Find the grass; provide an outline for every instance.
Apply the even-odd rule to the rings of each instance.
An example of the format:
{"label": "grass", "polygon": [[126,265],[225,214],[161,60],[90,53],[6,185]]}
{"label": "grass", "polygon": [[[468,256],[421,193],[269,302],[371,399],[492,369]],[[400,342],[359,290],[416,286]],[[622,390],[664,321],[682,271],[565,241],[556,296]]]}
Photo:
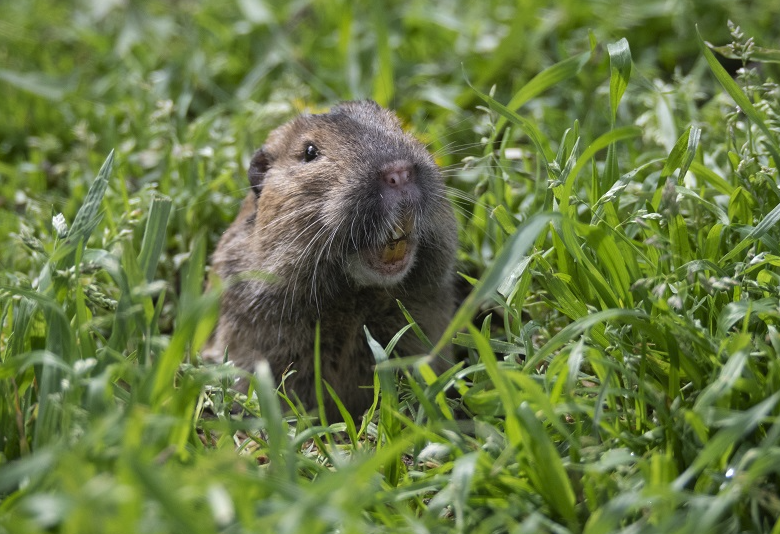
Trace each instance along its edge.
{"label": "grass", "polygon": [[[0,32],[0,297],[0,533],[73,532],[780,532],[780,233],[778,44],[773,34],[780,11],[774,2],[627,3],[562,1],[554,4],[498,0],[467,6],[459,2],[239,1],[106,3],[34,1],[4,3]],[[234,372],[228,366],[202,366],[198,354],[218,318],[218,291],[204,291],[209,252],[239,208],[248,158],[269,130],[304,108],[321,109],[340,99],[364,97],[390,105],[432,149],[446,174],[460,222],[459,270],[474,285],[441,341],[455,344],[465,361],[442,376],[388,357],[390,347],[370,344],[377,360],[376,405],[365,418],[327,425],[320,418],[282,418],[267,369],[252,379],[257,398],[245,398],[228,389]],[[230,415],[235,401],[246,407],[244,415]]]}

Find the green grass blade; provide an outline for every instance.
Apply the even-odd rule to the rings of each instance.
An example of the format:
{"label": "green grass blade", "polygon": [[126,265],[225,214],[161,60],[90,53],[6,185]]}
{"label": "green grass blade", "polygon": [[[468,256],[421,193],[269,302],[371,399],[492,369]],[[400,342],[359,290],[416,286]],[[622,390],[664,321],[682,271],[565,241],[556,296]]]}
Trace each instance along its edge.
{"label": "green grass blade", "polygon": [[707,167],[696,161],[691,161],[690,170],[695,175],[704,179],[708,183],[712,185],[719,193],[729,196],[733,193],[734,187],[713,171]]}
{"label": "green grass blade", "polygon": [[558,452],[541,424],[525,402],[516,409],[523,431],[523,443],[531,464],[529,474],[537,490],[558,516],[562,517],[573,531],[579,530],[575,507],[576,500],[574,492],[567,474]]}
{"label": "green grass blade", "polygon": [[[350,443],[356,451],[359,443],[357,429],[352,414],[349,413],[333,387],[325,381],[322,382],[338,410],[344,422]],[[324,423],[323,414],[321,412],[320,417]],[[332,441],[332,437],[328,433],[328,438]]]}
{"label": "green grass blade", "polygon": [[689,231],[685,220],[681,214],[676,214],[669,217],[669,235],[671,246],[671,250],[674,267],[676,268],[687,263],[692,260],[691,248],[689,242]]}
{"label": "green grass blade", "polygon": [[712,213],[719,221],[723,225],[729,225],[729,218],[727,213],[719,206],[711,202],[706,201],[693,191],[684,187],[678,186],[674,189],[678,195],[691,199]]}
{"label": "green grass blade", "polygon": [[153,198],[144,234],[140,253],[138,258],[138,262],[147,282],[151,282],[154,277],[159,259],[165,245],[166,231],[170,211],[172,202],[169,198],[163,196],[155,195]]}
{"label": "green grass blade", "polygon": [[255,390],[259,401],[264,428],[268,436],[268,453],[274,473],[286,480],[292,482],[295,478],[294,466],[292,462],[287,462],[291,455],[287,433],[287,425],[282,416],[274,378],[270,367],[267,361],[263,360],[257,363],[254,375],[256,383]]}
{"label": "green grass blade", "polygon": [[724,395],[731,391],[735,383],[740,377],[749,357],[752,346],[750,336],[743,334],[739,334],[732,338],[728,344],[729,356],[722,368],[716,380],[707,386],[696,400],[693,409],[700,412],[714,403]]}
{"label": "green grass blade", "polygon": [[[588,51],[566,59],[547,68],[535,76],[517,92],[515,94],[506,105],[507,110],[515,112],[525,104],[551,87],[559,83],[575,76],[591,58],[591,52]],[[499,133],[506,124],[508,118],[502,115],[496,123],[495,130]]]}
{"label": "green grass blade", "polygon": [[476,343],[481,360],[494,386],[498,392],[506,417],[506,433],[510,444],[518,449],[518,454],[528,457],[529,466],[527,473],[533,484],[553,510],[567,521],[572,526],[576,526],[577,522],[574,510],[575,497],[559,455],[540,423],[521,398],[518,391],[499,369],[497,360],[489,345],[487,338],[474,327],[469,324],[469,332]]}
{"label": "green grass blade", "polygon": [[730,74],[721,66],[701,36],[697,25],[696,30],[699,47],[716,79],[750,120],[759,127],[766,137],[767,143],[767,147],[771,154],[776,166],[780,164],[780,145],[778,145],[777,137],[769,128],[762,117],[742,90],[732,78]]}
{"label": "green grass blade", "polygon": [[202,344],[217,324],[219,309],[219,296],[213,292],[208,292],[190,304],[182,315],[175,331],[167,347],[152,363],[152,371],[148,374],[143,390],[143,397],[149,396],[149,401],[154,411],[165,410],[166,403],[176,394],[175,383],[175,378],[180,365],[192,352],[196,352],[200,347],[193,344],[194,339]]}
{"label": "green grass blade", "polygon": [[615,43],[609,43],[607,47],[610,60],[610,105],[612,117],[612,124],[616,119],[618,106],[624,94],[628,84],[631,72],[632,61],[630,49],[628,42],[624,37]]}
{"label": "green grass blade", "polygon": [[730,303],[724,306],[717,320],[718,331],[725,336],[734,325],[753,314],[767,314],[778,315],[778,300],[774,297],[766,297],[768,298],[753,300],[744,300]]}
{"label": "green grass blade", "polygon": [[480,361],[484,365],[493,386],[497,391],[506,416],[506,436],[509,443],[512,447],[519,449],[522,445],[523,438],[519,420],[515,409],[520,405],[521,399],[518,393],[500,371],[496,358],[485,336],[472,325],[468,324],[468,331],[475,343],[480,357]]}
{"label": "green grass blade", "polygon": [[[583,252],[580,241],[575,232],[575,228],[579,228],[581,232],[587,235],[590,231],[590,227],[577,225],[568,219],[561,219],[559,227],[556,230],[560,236],[568,252],[574,260],[583,266],[583,274],[590,282],[599,298],[607,308],[616,308],[620,307],[620,299],[601,271],[593,261]],[[612,258],[611,262],[616,259]]]}
{"label": "green grass blade", "polygon": [[689,132],[688,141],[684,158],[680,165],[680,170],[678,180],[678,182],[682,182],[696,155],[701,139],[701,128],[695,126],[691,126]]}
{"label": "green grass blade", "polygon": [[[384,368],[380,364],[387,362],[389,357],[384,348],[371,335],[368,328],[364,326],[365,335],[377,365],[377,372],[381,389],[380,423],[388,442],[392,443],[399,434],[400,428],[398,421],[394,415],[398,408],[398,392],[395,380],[395,374],[392,369]],[[385,467],[384,472],[386,482],[394,487],[398,485],[401,469],[400,458],[389,462]]]}
{"label": "green grass blade", "polygon": [[533,143],[539,154],[543,159],[545,167],[554,159],[554,155],[550,149],[549,144],[537,127],[533,122],[519,115],[498,102],[490,96],[479,91],[470,85],[473,91],[494,110],[510,122],[520,127]]}
{"label": "green grass blade", "polygon": [[[632,261],[623,256],[613,236],[604,228],[600,226],[587,228],[583,227],[583,231],[586,241],[595,252],[600,262],[600,271],[606,273],[609,277],[610,285],[614,294],[624,306],[631,307],[633,300],[631,295],[630,286],[632,278],[626,264]],[[604,279],[600,275],[596,277],[597,267],[588,261],[588,275],[597,279],[600,285]],[[583,255],[578,259],[582,260],[586,259]]]}
{"label": "green grass blade", "polygon": [[[691,134],[692,127],[688,127],[678,139],[668,156],[661,172],[661,178],[663,179],[671,175],[674,171],[676,169],[681,167],[686,151],[688,147]],[[662,185],[659,181],[659,189]]]}
{"label": "green grass blade", "polygon": [[433,349],[433,353],[439,353],[455,334],[459,330],[471,320],[479,306],[493,295],[496,290],[507,277],[511,276],[517,264],[528,252],[534,244],[540,232],[546,229],[550,221],[557,217],[553,214],[536,214],[529,218],[523,225],[519,226],[515,234],[508,239],[501,252],[484,274],[474,289],[459,307],[449,325]]}
{"label": "green grass blade", "polygon": [[724,256],[720,260],[719,265],[724,266],[731,260],[741,253],[757,240],[761,238],[780,223],[780,204],[778,204],[752,229],[745,238],[741,241]]}
{"label": "green grass blade", "polygon": [[[422,330],[406,308],[405,308],[400,300],[396,300],[396,301],[404,316],[417,338],[430,350],[433,346],[433,344],[427,336]],[[397,336],[398,339],[394,338],[388,345],[386,349],[388,354],[392,353],[395,345],[401,336]],[[406,330],[406,326],[404,329],[398,333],[401,334]]]}
{"label": "green grass blade", "polygon": [[112,170],[114,158],[114,151],[112,150],[104,162],[99,171],[98,175],[91,185],[82,205],[78,212],[70,229],[65,244],[76,246],[79,241],[85,244],[97,223],[98,215],[103,199],[106,190],[108,186],[108,180]]}
{"label": "green grass blade", "polygon": [[571,214],[573,209],[569,204],[569,198],[571,197],[575,181],[579,173],[586,164],[601,150],[616,142],[641,136],[641,129],[635,126],[628,126],[626,127],[616,128],[600,136],[588,146],[579,158],[569,174],[566,178],[564,185],[556,188],[556,196],[558,196],[562,212]]}
{"label": "green grass blade", "polygon": [[753,407],[737,415],[729,420],[729,424],[718,431],[713,438],[708,441],[691,465],[673,482],[673,489],[682,490],[691,480],[698,473],[712,462],[726,454],[740,438],[750,432],[770,414],[780,399],[780,392],[777,392]]}

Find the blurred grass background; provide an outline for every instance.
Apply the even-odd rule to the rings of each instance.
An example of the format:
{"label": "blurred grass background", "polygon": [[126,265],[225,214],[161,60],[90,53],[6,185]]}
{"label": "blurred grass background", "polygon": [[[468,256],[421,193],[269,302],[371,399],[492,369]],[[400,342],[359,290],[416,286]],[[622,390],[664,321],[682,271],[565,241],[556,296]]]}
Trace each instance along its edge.
{"label": "blurred grass background", "polygon": [[[178,2],[4,2],[0,31],[0,78],[3,82],[0,133],[4,233],[13,230],[16,220],[7,214],[13,203],[25,204],[20,192],[72,217],[86,191],[87,183],[110,149],[116,149],[128,195],[152,186],[175,199],[177,252],[186,252],[192,230],[209,227],[212,220],[229,221],[233,211],[220,196],[244,186],[243,172],[248,154],[260,144],[266,132],[299,110],[323,108],[341,99],[372,98],[395,109],[438,150],[444,165],[458,162],[461,149],[475,142],[474,125],[483,119],[475,107],[479,102],[464,80],[485,91],[495,84],[497,100],[505,102],[540,70],[588,48],[589,31],[599,44],[627,37],[636,67],[647,80],[669,81],[701,65],[694,37],[694,23],[713,44],[729,42],[726,20],[735,19],[747,36],[770,36],[780,21],[780,8],[772,2],[523,2],[491,1],[467,5],[457,1],[417,2],[292,1]],[[601,128],[609,117],[594,101],[604,84],[604,62],[596,60],[597,65],[534,103],[528,112],[544,122],[556,140],[576,117],[584,128]],[[690,95],[697,103],[710,95]],[[16,256],[6,249],[6,263]]]}
{"label": "blurred grass background", "polygon": [[[775,1],[455,1],[108,1],[0,0],[0,414],[0,532],[258,532],[780,532],[778,393],[780,389],[778,178],[778,36],[780,5]],[[216,294],[202,294],[208,254],[237,211],[247,186],[246,165],[267,132],[296,114],[353,98],[372,98],[393,109],[437,157],[451,186],[461,225],[460,271],[480,282],[451,327],[467,360],[445,377],[405,373],[396,390],[393,370],[382,371],[382,409],[363,421],[328,427],[274,413],[268,377],[258,376],[259,403],[245,403],[253,418],[230,417],[234,394],[227,389],[229,369],[200,367],[196,354],[216,320]],[[716,47],[735,43],[721,73],[703,56],[696,30]],[[457,388],[461,399],[443,399],[443,387]],[[747,95],[737,111],[734,89]]]}

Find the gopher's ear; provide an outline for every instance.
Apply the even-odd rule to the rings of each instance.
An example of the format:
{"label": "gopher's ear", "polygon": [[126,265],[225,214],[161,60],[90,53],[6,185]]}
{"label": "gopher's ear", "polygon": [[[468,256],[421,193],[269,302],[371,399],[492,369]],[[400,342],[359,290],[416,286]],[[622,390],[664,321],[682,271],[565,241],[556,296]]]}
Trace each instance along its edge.
{"label": "gopher's ear", "polygon": [[270,165],[270,160],[269,156],[265,150],[261,148],[254,155],[250,163],[248,174],[249,183],[256,196],[259,197],[261,192],[266,173]]}

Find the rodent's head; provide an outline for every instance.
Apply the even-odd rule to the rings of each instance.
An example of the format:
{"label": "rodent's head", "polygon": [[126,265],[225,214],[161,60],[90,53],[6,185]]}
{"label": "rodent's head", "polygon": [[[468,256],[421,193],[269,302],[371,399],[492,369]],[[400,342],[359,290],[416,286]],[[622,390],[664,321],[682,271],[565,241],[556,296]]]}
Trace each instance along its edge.
{"label": "rodent's head", "polygon": [[[250,183],[257,196],[256,227],[261,256],[278,271],[288,266],[301,272],[301,265],[311,265],[315,277],[320,267],[336,265],[360,286],[388,286],[400,283],[414,266],[420,248],[439,249],[447,256],[452,256],[455,239],[454,220],[437,165],[422,144],[402,130],[400,122],[394,114],[371,101],[341,103],[325,114],[301,116],[272,132],[263,148],[253,156],[249,172]],[[263,235],[270,235],[276,243],[265,242]]]}

